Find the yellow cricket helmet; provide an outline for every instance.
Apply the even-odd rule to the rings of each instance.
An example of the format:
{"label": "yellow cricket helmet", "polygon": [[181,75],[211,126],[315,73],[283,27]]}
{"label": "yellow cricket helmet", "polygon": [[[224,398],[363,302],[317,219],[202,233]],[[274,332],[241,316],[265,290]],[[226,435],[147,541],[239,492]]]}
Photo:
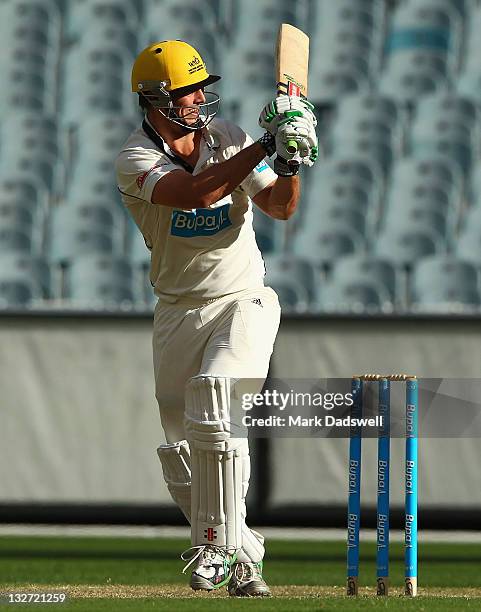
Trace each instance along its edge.
{"label": "yellow cricket helmet", "polygon": [[138,93],[148,91],[163,90],[167,92],[186,89],[186,94],[192,86],[204,87],[219,80],[221,76],[211,75],[207,72],[204,61],[196,49],[187,43],[179,40],[169,40],[155,43],[144,49],[135,60],[132,71],[132,91]]}

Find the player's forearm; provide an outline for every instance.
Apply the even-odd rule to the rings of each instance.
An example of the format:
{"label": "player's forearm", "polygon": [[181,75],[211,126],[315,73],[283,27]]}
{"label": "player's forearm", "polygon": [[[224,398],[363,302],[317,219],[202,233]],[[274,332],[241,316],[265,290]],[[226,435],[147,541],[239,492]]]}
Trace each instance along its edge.
{"label": "player's forearm", "polygon": [[265,158],[266,154],[265,149],[258,143],[256,142],[244,149],[228,160],[219,164],[213,164],[200,173],[192,177],[190,188],[193,196],[198,203],[198,207],[207,207],[233,192],[239,185],[260,162]]}
{"label": "player's forearm", "polygon": [[300,196],[300,180],[298,175],[291,177],[285,177],[279,176],[273,185],[270,191],[269,198],[267,204],[263,209],[268,215],[275,219],[282,220],[287,220],[295,213]]}

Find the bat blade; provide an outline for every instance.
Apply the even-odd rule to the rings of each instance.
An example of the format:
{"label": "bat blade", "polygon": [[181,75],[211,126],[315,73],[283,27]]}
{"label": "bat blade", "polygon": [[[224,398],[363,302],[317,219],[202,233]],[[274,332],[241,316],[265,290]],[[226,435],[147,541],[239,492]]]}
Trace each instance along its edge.
{"label": "bat blade", "polygon": [[[307,96],[308,90],[309,37],[301,30],[287,23],[282,23],[280,26],[277,40],[276,53],[276,71],[277,93],[295,96]],[[293,140],[288,142],[287,149],[290,153],[295,154],[298,148],[297,142]]]}
{"label": "bat blade", "polygon": [[282,23],[280,26],[277,40],[276,57],[276,77],[278,93],[301,96],[307,96],[308,90],[309,37],[299,29],[287,23]]}

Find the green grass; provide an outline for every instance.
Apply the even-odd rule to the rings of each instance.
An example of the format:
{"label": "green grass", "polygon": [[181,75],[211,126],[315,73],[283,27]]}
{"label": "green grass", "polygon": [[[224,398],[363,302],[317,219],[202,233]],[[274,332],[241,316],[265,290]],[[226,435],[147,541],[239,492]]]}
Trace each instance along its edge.
{"label": "green grass", "polygon": [[[369,543],[362,547],[360,585],[372,588],[354,600],[343,596],[345,577],[345,542],[329,542],[273,541],[268,543],[265,567],[265,577],[278,596],[268,600],[246,600],[224,599],[223,594],[192,594],[186,586],[189,577],[182,574],[183,563],[178,555],[190,545],[187,541],[177,539],[53,538],[0,537],[0,591],[58,588],[62,586],[70,595],[70,603],[56,606],[42,604],[40,609],[75,610],[133,610],[141,612],[145,610],[197,611],[244,610],[274,611],[399,609],[410,610],[481,609],[481,547],[472,543],[450,544],[432,543],[420,545],[419,556],[420,596],[412,601],[396,594],[382,599],[372,596],[375,572],[375,544]],[[393,543],[391,551],[391,582],[394,591],[403,585],[403,552],[401,544]],[[11,610],[28,607],[19,604],[0,607]]]}

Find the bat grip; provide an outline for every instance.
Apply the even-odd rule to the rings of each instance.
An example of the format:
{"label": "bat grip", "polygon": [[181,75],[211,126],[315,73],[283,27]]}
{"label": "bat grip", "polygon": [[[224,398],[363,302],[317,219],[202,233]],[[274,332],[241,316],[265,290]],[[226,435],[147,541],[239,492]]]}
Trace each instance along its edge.
{"label": "bat grip", "polygon": [[290,154],[294,154],[297,153],[298,149],[298,143],[294,140],[289,140],[287,143],[287,150]]}

